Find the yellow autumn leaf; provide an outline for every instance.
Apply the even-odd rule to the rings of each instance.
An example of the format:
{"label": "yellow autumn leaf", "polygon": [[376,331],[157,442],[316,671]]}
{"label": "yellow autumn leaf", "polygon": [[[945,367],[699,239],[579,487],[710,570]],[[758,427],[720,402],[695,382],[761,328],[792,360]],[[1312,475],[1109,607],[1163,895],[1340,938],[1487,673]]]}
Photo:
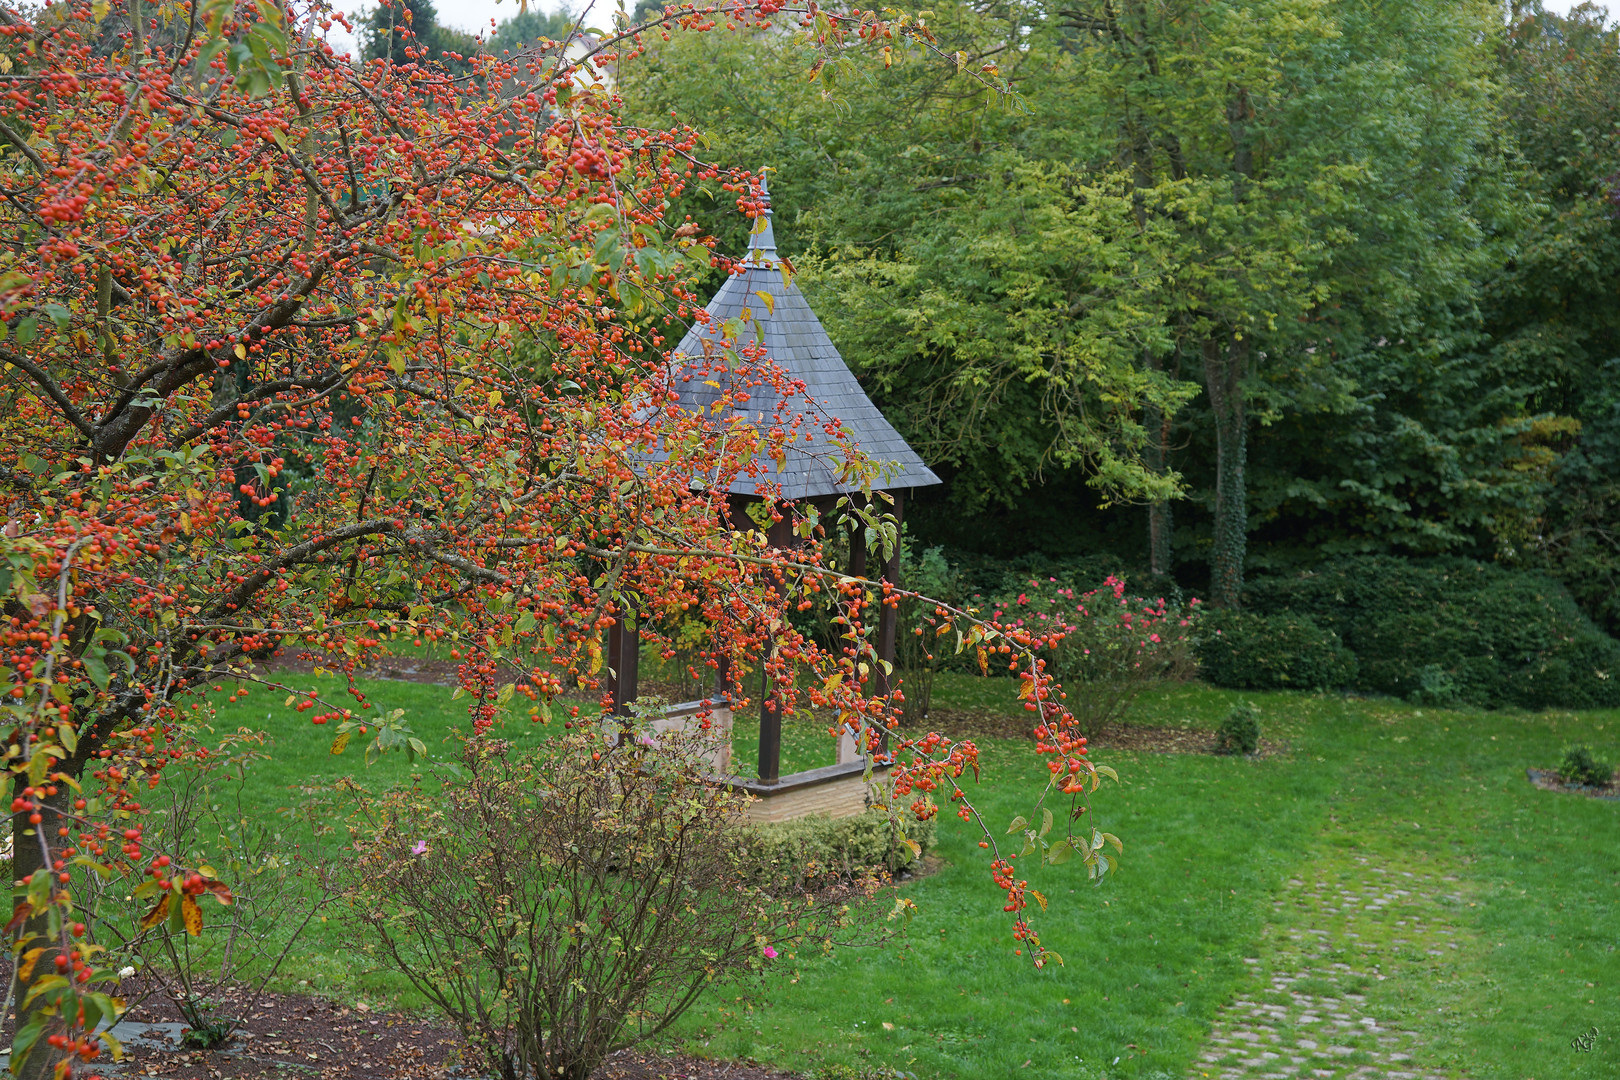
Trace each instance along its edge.
{"label": "yellow autumn leaf", "polygon": [[182,896],[181,905],[181,910],[187,934],[193,937],[201,936],[203,926],[203,917],[200,907],[190,894]]}
{"label": "yellow autumn leaf", "polygon": [[168,916],[172,894],[165,893],[156,906],[141,919],[140,926],[144,929],[149,929],[163,922]]}

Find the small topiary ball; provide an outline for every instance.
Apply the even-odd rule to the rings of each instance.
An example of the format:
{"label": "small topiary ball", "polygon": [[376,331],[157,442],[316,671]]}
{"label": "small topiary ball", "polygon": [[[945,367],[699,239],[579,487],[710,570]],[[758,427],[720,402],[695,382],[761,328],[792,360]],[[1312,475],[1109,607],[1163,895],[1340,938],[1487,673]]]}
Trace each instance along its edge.
{"label": "small topiary ball", "polygon": [[1232,708],[1217,730],[1217,752],[1228,754],[1252,754],[1256,752],[1260,744],[1259,710],[1252,703],[1240,702]]}
{"label": "small topiary ball", "polygon": [[1597,787],[1607,786],[1612,779],[1613,769],[1610,764],[1595,759],[1590,748],[1582,745],[1567,748],[1557,775],[1567,784]]}

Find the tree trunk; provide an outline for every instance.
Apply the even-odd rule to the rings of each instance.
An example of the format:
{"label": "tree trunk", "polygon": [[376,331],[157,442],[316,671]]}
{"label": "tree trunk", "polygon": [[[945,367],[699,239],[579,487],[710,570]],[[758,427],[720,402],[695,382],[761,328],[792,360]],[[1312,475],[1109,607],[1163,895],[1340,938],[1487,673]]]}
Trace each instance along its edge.
{"label": "tree trunk", "polygon": [[[51,835],[68,796],[64,788],[56,797],[39,799],[43,821],[40,826],[30,825],[27,812],[13,815],[13,877],[15,882],[25,881],[45,866],[37,829],[44,829]],[[44,977],[57,973],[55,962],[58,947],[49,937],[49,914],[41,913],[22,924],[20,935],[36,935],[27,947],[45,946],[45,952],[40,955],[28,979],[17,978],[13,992],[15,1022],[13,1033],[21,1032],[45,1006],[45,1001],[37,999],[26,1006],[21,1005],[33,985]],[[45,1080],[53,1076],[55,1066],[61,1055],[44,1041],[53,1029],[48,1027],[33,1046],[17,1076],[19,1080]],[[20,797],[28,783],[26,776],[13,779],[14,797]]]}
{"label": "tree trunk", "polygon": [[1212,336],[1204,342],[1205,387],[1215,419],[1217,454],[1217,479],[1211,559],[1211,601],[1218,607],[1238,608],[1241,602],[1247,526],[1245,465],[1246,457],[1246,429],[1243,388],[1249,354],[1248,338],[1236,333],[1228,341]]}
{"label": "tree trunk", "polygon": [[[1150,573],[1157,576],[1169,576],[1172,566],[1172,518],[1169,500],[1156,500],[1148,504],[1149,564]],[[1168,444],[1171,422],[1170,413],[1151,405],[1145,411],[1145,424],[1152,434],[1146,452],[1146,464],[1152,473],[1161,474],[1166,470],[1168,462]],[[1150,371],[1158,372],[1163,370],[1163,358],[1155,354],[1146,356],[1146,364]]]}

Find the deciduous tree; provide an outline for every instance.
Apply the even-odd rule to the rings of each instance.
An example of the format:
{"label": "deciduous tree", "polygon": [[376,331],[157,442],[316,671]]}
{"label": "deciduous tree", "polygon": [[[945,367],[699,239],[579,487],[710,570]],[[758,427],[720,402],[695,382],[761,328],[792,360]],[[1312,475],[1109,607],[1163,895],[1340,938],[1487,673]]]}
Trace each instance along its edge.
{"label": "deciduous tree", "polygon": [[[524,700],[543,713],[558,694],[603,684],[602,632],[635,603],[649,628],[698,612],[711,627],[707,658],[754,655],[769,634],[776,692],[791,697],[803,664],[819,671],[815,700],[867,721],[874,746],[897,703],[865,696],[856,672],[871,659],[855,647],[829,654],[793,631],[785,615],[808,589],[841,589],[858,626],[862,587],[822,571],[816,543],[791,556],[727,525],[713,487],[694,491],[690,478],[753,476],[770,503],[769,461],[810,423],[791,386],[733,326],[723,354],[735,395],[768,383],[788,403],[769,431],[678,411],[668,384],[670,332],[699,311],[687,283],[712,254],[664,219],[664,207],[691,179],[709,179],[757,211],[751,179],[700,164],[692,129],[632,127],[595,71],[634,56],[647,33],[794,18],[811,45],[832,50],[846,37],[916,33],[910,22],[781,9],[775,2],[667,10],[652,29],[624,28],[577,61],[534,55],[519,66],[481,54],[466,78],[417,57],[351,66],[274,0],[236,9],[226,0],[153,8],[122,2],[0,10],[0,127],[7,198],[0,219],[0,357],[6,401],[0,412],[0,572],[5,592],[0,654],[13,796],[19,1020],[12,1062],[23,1076],[65,1075],[111,1040],[95,1027],[116,1012],[75,914],[75,879],[114,862],[150,876],[136,894],[151,912],[189,930],[230,886],[143,844],[138,798],[175,752],[165,734],[209,687],[269,683],[346,743],[424,752],[401,713],[379,716],[361,692],[333,703],[276,682],[266,665],[288,649],[351,673],[404,638],[455,640],[475,738]],[[973,815],[957,779],[976,762],[975,747],[930,736],[896,740],[894,789],[928,814],[934,791]],[[1029,663],[1021,692],[1048,724],[1054,797],[1080,798],[1093,771],[1043,672]],[[995,879],[1035,960],[1048,960],[1023,915],[1027,886],[987,832]],[[967,643],[1016,666],[1029,650],[967,626]],[[1065,848],[1099,871],[1108,866],[1088,834]],[[850,453],[852,491],[874,471]]]}

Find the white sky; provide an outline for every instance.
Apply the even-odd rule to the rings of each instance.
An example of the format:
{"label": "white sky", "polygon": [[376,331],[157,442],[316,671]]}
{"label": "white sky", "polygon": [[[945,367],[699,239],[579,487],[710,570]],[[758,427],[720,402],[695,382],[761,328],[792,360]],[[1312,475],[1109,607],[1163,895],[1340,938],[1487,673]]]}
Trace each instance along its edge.
{"label": "white sky", "polygon": [[[491,20],[498,22],[514,17],[519,11],[519,0],[434,0],[440,25],[475,33],[489,31]],[[530,6],[543,13],[562,8],[575,12],[589,0],[530,0]],[[362,13],[374,7],[376,3],[365,0],[333,0],[333,6],[355,20]],[[355,50],[355,42],[335,27],[329,39],[334,48]],[[616,6],[611,0],[596,0],[607,19]],[[586,25],[596,25],[588,16]],[[627,6],[634,7],[633,0]]]}

